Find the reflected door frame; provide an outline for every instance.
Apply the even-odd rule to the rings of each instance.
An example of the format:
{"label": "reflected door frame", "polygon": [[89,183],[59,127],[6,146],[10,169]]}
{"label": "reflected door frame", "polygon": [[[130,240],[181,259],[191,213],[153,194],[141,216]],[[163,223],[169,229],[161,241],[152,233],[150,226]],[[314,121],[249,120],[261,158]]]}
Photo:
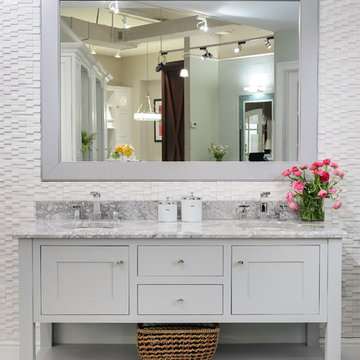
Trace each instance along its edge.
{"label": "reflected door frame", "polygon": [[[274,121],[274,93],[265,93],[261,95],[265,97],[261,99],[256,99],[252,100],[252,97],[256,95],[252,94],[246,95],[239,95],[239,109],[240,107],[239,116],[239,161],[244,161],[245,155],[244,149],[245,141],[245,127],[244,123],[245,119],[245,103],[270,102],[272,103],[272,121]],[[273,151],[274,128],[272,126],[272,140],[271,147]],[[243,100],[243,98],[249,98],[249,100]]]}

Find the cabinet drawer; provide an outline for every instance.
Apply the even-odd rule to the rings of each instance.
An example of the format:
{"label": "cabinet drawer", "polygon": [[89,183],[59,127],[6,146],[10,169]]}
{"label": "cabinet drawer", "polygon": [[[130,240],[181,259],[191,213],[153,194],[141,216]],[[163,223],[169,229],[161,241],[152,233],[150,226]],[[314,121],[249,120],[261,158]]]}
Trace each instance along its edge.
{"label": "cabinet drawer", "polygon": [[223,276],[223,246],[138,246],[138,276],[160,276],[164,277],[168,276],[172,277],[179,276]]}
{"label": "cabinet drawer", "polygon": [[42,314],[128,314],[128,247],[122,246],[41,246],[41,282]]}
{"label": "cabinet drawer", "polygon": [[315,246],[234,246],[232,258],[232,314],[319,314],[319,305],[320,277],[319,269],[320,263],[320,247]]}
{"label": "cabinet drawer", "polygon": [[223,313],[223,285],[138,285],[138,314],[142,315],[219,315]]}

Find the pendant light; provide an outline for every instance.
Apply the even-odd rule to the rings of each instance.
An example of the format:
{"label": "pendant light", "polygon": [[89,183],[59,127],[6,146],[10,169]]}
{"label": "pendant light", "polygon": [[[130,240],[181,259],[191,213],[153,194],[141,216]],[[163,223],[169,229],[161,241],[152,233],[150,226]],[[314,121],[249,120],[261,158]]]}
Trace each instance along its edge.
{"label": "pendant light", "polygon": [[[140,106],[136,113],[134,115],[134,120],[141,121],[157,121],[161,120],[161,114],[157,113],[155,113],[152,109],[151,101],[150,96],[148,91],[147,94],[144,100],[145,100]],[[147,59],[146,63],[147,69],[147,81],[149,80],[148,71],[148,42],[146,46],[147,48]]]}

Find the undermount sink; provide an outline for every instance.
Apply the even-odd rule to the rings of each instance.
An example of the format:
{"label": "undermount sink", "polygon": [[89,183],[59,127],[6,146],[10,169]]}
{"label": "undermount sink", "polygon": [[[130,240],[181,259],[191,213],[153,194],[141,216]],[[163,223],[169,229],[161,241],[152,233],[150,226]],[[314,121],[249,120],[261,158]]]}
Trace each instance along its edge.
{"label": "undermount sink", "polygon": [[112,223],[106,222],[83,222],[85,223],[76,224],[72,225],[72,228],[77,229],[85,230],[87,229],[91,230],[98,229],[118,228],[120,225],[121,224],[117,222]]}
{"label": "undermount sink", "polygon": [[278,229],[292,227],[298,227],[298,224],[294,223],[295,222],[281,221],[272,221],[270,220],[266,221],[258,220],[260,221],[247,222],[245,221],[238,224],[237,225],[237,226],[245,228],[264,229],[262,230],[271,229]]}

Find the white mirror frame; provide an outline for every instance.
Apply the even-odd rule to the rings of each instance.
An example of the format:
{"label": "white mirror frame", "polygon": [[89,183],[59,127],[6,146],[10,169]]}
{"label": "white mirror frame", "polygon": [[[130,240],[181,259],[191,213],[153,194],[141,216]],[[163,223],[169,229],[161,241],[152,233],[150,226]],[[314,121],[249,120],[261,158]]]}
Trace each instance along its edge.
{"label": "white mirror frame", "polygon": [[41,91],[42,155],[42,181],[275,181],[282,180],[281,172],[297,163],[311,163],[317,159],[318,77],[318,49],[319,27],[319,0],[300,0],[300,14],[299,27],[300,39],[299,46],[300,100],[300,131],[299,162],[256,162],[252,163],[244,162],[206,162],[202,161],[186,162],[125,162],[105,161],[101,162],[89,161],[66,163],[60,161],[60,23],[59,0],[42,0],[41,27]]}

